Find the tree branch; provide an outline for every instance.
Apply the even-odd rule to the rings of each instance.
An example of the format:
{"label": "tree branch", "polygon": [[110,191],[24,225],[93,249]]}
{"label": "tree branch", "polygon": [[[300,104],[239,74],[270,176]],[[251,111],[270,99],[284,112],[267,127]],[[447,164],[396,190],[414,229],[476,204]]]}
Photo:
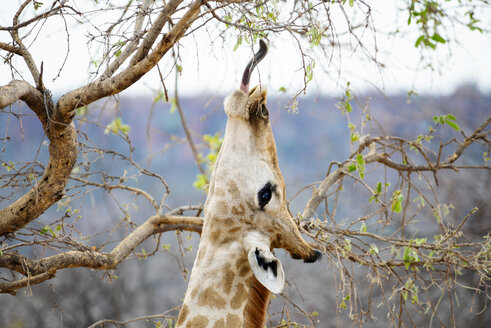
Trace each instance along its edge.
{"label": "tree branch", "polygon": [[137,22],[133,36],[134,38],[125,48],[122,52],[108,67],[105,72],[101,75],[101,79],[106,79],[112,76],[114,73],[135,50],[137,50],[137,52],[131,60],[129,67],[133,66],[147,55],[159,34],[160,34],[162,29],[169,20],[172,14],[180,3],[182,3],[182,0],[173,0],[168,3],[159,15],[156,20],[152,25],[141,45],[138,47],[140,39],[140,33],[142,26],[142,21],[146,11],[151,3],[151,1],[145,1],[142,5],[138,14]]}
{"label": "tree branch", "polygon": [[[56,1],[61,3],[58,7],[53,7],[49,10],[30,19],[26,21],[21,23],[15,22],[13,26],[7,27],[0,26],[0,30],[9,31],[17,30],[23,27],[25,27],[31,24],[32,23],[42,19],[45,19],[58,13],[58,11],[65,7],[65,2],[66,4],[67,0],[62,0],[64,1]],[[31,2],[31,0],[27,0],[23,6],[24,6]]]}
{"label": "tree branch", "polygon": [[[11,32],[12,39],[19,45],[20,54],[24,59],[27,66],[30,71],[34,81],[39,88],[40,74],[38,69],[35,64],[34,60],[29,52],[22,42],[17,29],[13,29]],[[25,8],[32,0],[26,0],[19,8],[14,16],[13,21],[13,26],[17,25],[19,16]]]}
{"label": "tree branch", "polygon": [[146,73],[152,69],[167,52],[183,35],[198,15],[202,2],[201,0],[197,0],[191,4],[189,8],[183,16],[163,38],[155,47],[151,53],[140,61],[129,67],[114,77],[107,79],[100,79],[85,86],[72,91],[66,94],[59,99],[57,106],[61,113],[68,114],[67,117],[74,117],[73,111],[80,106],[87,105],[97,100],[120,92],[133,84],[137,81]]}
{"label": "tree branch", "polygon": [[15,290],[26,287],[32,285],[38,284],[55,277],[56,273],[56,269],[51,269],[46,272],[33,276],[29,276],[20,280],[11,282],[0,282],[0,293],[8,293],[14,295],[16,294]]}
{"label": "tree branch", "polygon": [[[154,215],[127,236],[109,253],[102,252],[79,244],[81,250],[73,250],[36,260],[31,259],[16,253],[4,253],[0,258],[0,267],[8,268],[26,276],[33,275],[40,278],[34,280],[31,277],[28,283],[33,284],[42,282],[50,278],[42,275],[50,272],[54,275],[57,270],[76,267],[83,267],[101,270],[108,270],[115,269],[122,261],[128,257],[135,248],[152,235],[159,233],[176,230],[197,232],[201,233],[203,223],[203,219],[199,217],[190,217],[159,215]],[[0,284],[0,293],[9,293],[16,289],[26,287],[25,279],[14,282]]]}
{"label": "tree branch", "polygon": [[487,126],[487,125],[491,124],[491,114],[472,134],[472,135],[464,140],[464,142],[460,143],[459,144],[456,151],[446,159],[443,163],[444,164],[450,164],[456,161],[462,154],[465,149],[474,141],[479,138],[482,132]]}
{"label": "tree branch", "polygon": [[28,192],[8,207],[0,211],[0,236],[6,234],[14,232],[23,227],[36,218],[62,197],[77,156],[77,140],[76,131],[73,123],[67,125],[55,124],[49,118],[51,99],[46,99],[47,93],[44,94],[24,81],[12,81],[6,86],[0,87],[0,109],[10,105],[17,100],[24,100],[29,107],[37,114],[50,141],[49,148],[50,158],[44,174]]}
{"label": "tree branch", "polygon": [[[178,72],[176,68],[175,83],[175,89],[174,96],[175,104],[177,108],[183,129],[190,148],[197,167],[201,174],[206,175],[205,171],[200,163],[199,154],[193,141],[192,136],[186,121],[185,115],[179,100],[178,89]],[[163,78],[161,81],[163,85]],[[177,61],[176,64],[177,66]]]}
{"label": "tree branch", "polygon": [[[459,169],[453,163],[460,157],[465,149],[476,140],[481,137],[482,132],[491,122],[491,116],[489,116],[476,130],[457,147],[457,150],[444,161],[440,163],[435,163],[431,162],[422,149],[418,149],[429,165],[420,165],[401,163],[396,162],[390,159],[388,154],[384,153],[380,154],[371,151],[362,158],[366,164],[377,162],[398,171],[415,172],[430,171],[434,172],[440,169]],[[360,140],[360,144],[357,150],[333,173],[329,175],[323,180],[318,189],[314,190],[313,194],[303,211],[302,216],[305,220],[313,217],[317,208],[324,199],[329,189],[345,175],[349,172],[348,167],[355,162],[354,158],[356,154],[361,154],[365,148],[369,147],[375,142],[383,140],[396,140],[403,143],[414,145],[408,141],[401,138],[387,136],[389,137],[375,137],[373,138],[367,137],[363,140]],[[488,167],[480,167],[478,168],[489,169]]]}
{"label": "tree branch", "polygon": [[21,55],[21,51],[20,47],[18,47],[2,42],[0,42],[0,49],[6,50],[6,51],[17,54],[17,55]]}

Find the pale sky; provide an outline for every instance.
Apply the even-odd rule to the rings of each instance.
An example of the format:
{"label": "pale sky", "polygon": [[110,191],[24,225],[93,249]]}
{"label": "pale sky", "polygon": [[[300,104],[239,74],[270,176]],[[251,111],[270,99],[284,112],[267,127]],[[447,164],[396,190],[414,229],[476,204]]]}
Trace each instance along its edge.
{"label": "pale sky", "polygon": [[[413,89],[419,93],[448,94],[461,84],[474,83],[483,92],[491,92],[491,38],[489,34],[471,32],[466,28],[456,27],[450,33],[456,37],[461,44],[444,45],[432,54],[437,70],[423,69],[420,59],[420,51],[414,47],[417,34],[397,38],[385,37],[382,32],[377,36],[378,58],[386,67],[381,69],[353,49],[355,45],[353,38],[345,40],[352,45],[341,52],[337,51],[331,63],[319,51],[313,78],[306,93],[340,95],[348,80],[355,91],[380,89],[387,93],[404,92]],[[210,35],[202,31],[194,37],[189,36],[182,42],[181,55],[183,70],[179,85],[180,94],[187,95],[206,93],[226,94],[238,87],[242,71],[251,56],[251,49],[245,43],[234,52],[235,38],[225,45],[217,37],[214,47],[210,46]],[[58,73],[66,56],[67,40],[64,23],[61,19],[55,19],[43,27],[43,32],[30,49],[37,64],[44,61],[44,81],[46,86],[56,94],[60,94],[83,85],[88,81],[88,71],[95,68],[88,63],[96,49],[87,46],[87,24],[80,24],[70,31],[70,52],[58,78]],[[293,39],[284,36],[270,36],[269,42],[270,48],[269,53],[252,77],[251,84],[256,84],[260,80],[273,93],[283,86],[292,94],[301,89],[303,78],[300,54]],[[387,6],[388,2],[384,1],[384,8],[379,1],[372,1],[373,18],[377,31],[384,32],[398,20],[407,21],[407,15]],[[152,95],[162,87],[157,71],[153,70],[139,82],[124,92],[128,95]],[[11,25],[11,18],[17,7],[18,0],[4,1],[0,15],[0,25],[5,26]],[[6,85],[12,78],[9,67],[2,63],[0,67],[0,85]],[[160,63],[164,75],[168,74],[173,61],[169,52]],[[491,9],[482,16],[481,28],[491,30]],[[373,34],[365,32],[363,41],[369,50],[373,51]],[[170,73],[165,80],[166,86],[172,93],[174,82],[174,74]],[[23,77],[33,83],[23,64],[17,66]],[[7,42],[11,39],[7,32],[0,31],[0,41]],[[23,62],[17,57],[13,61],[18,64]],[[338,23],[342,26],[342,17]],[[453,50],[450,55],[449,48]]]}

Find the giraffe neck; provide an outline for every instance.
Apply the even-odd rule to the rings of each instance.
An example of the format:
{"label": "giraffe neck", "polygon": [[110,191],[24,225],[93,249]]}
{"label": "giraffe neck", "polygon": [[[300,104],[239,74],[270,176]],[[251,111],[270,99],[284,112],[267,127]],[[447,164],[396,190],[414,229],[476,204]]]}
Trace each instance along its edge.
{"label": "giraffe neck", "polygon": [[258,282],[253,275],[248,262],[246,253],[243,249],[239,238],[233,238],[241,235],[241,229],[237,226],[231,226],[225,227],[221,225],[220,229],[210,230],[211,226],[217,226],[216,222],[212,225],[205,221],[197,256],[193,269],[178,321],[178,327],[263,327],[265,320],[270,296],[270,292]]}

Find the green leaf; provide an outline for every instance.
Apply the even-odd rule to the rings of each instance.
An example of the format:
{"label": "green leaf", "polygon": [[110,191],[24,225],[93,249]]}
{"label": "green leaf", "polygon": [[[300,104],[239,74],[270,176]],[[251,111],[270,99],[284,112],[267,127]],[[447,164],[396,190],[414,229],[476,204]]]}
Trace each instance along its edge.
{"label": "green leaf", "polygon": [[193,186],[198,190],[205,190],[206,187],[208,183],[208,179],[206,175],[202,174],[198,174],[194,183],[193,181]]}
{"label": "green leaf", "polygon": [[158,95],[153,99],[154,104],[155,103],[161,100],[162,102],[166,103],[168,100],[164,91],[159,91]]}
{"label": "green leaf", "polygon": [[348,102],[350,101],[346,101],[345,104],[345,110],[346,108],[347,112],[351,112],[352,111],[352,107],[350,103]]}
{"label": "green leaf", "polygon": [[315,61],[313,61],[307,65],[305,72],[306,79],[306,83],[310,82],[313,78],[313,70],[315,67]]}
{"label": "green leaf", "polygon": [[456,121],[456,117],[455,116],[451,114],[447,114],[445,117],[445,120],[449,120]]}
{"label": "green leaf", "polygon": [[33,5],[35,10],[39,9],[43,4],[43,2],[38,1],[34,0],[36,1],[33,1]]}
{"label": "green leaf", "polygon": [[44,227],[39,231],[41,235],[43,235],[50,231],[51,229],[50,227],[46,225],[45,227]]}
{"label": "green leaf", "polygon": [[357,132],[353,133],[352,133],[350,137],[351,143],[353,143],[357,141],[358,139],[359,141],[359,133]]}
{"label": "green leaf", "polygon": [[377,246],[378,245],[372,244],[370,246],[370,253],[373,254],[378,254],[379,252],[379,250]]}
{"label": "green leaf", "polygon": [[413,250],[409,247],[404,247],[403,251],[403,255],[402,259],[406,264],[406,269],[408,269],[408,265],[409,263],[412,259],[410,255],[411,255],[411,250]]}
{"label": "green leaf", "polygon": [[434,51],[436,48],[436,44],[435,44],[431,42],[427,39],[425,39],[424,42],[425,46],[427,46],[433,49]]}
{"label": "green leaf", "polygon": [[402,211],[402,202],[404,197],[400,190],[396,190],[393,195],[392,200],[391,210],[394,212],[399,213]]}
{"label": "green leaf", "polygon": [[170,110],[168,111],[172,114],[175,113],[175,112],[177,108],[177,103],[175,98],[170,98],[170,100],[169,100],[171,104]]}
{"label": "green leaf", "polygon": [[361,227],[360,228],[360,232],[365,233],[367,232],[367,228],[365,222],[363,222]]}
{"label": "green leaf", "polygon": [[438,34],[434,33],[432,37],[430,38],[435,41],[443,44],[447,41]]}
{"label": "green leaf", "polygon": [[457,131],[460,131],[460,129],[457,123],[451,121],[445,120],[445,123]]}
{"label": "green leaf", "polygon": [[79,116],[85,116],[87,113],[87,106],[81,106],[76,109],[76,115]]}
{"label": "green leaf", "polygon": [[422,35],[419,37],[418,38],[415,43],[415,47],[417,48],[421,43],[424,39],[425,41],[425,37],[426,36]]}
{"label": "green leaf", "polygon": [[376,193],[379,194],[380,194],[382,190],[382,186],[381,182],[378,182],[377,186],[376,187]]}
{"label": "green leaf", "polygon": [[238,38],[236,43],[233,49],[233,51],[236,51],[238,47],[242,44],[243,38],[241,34]]}
{"label": "green leaf", "polygon": [[438,223],[440,224],[440,220],[441,220],[438,210],[439,209],[433,209],[433,214]]}
{"label": "green leaf", "polygon": [[363,158],[363,155],[362,154],[358,154],[356,158],[357,162],[357,165],[358,163],[359,167],[363,167],[364,169],[365,162]]}
{"label": "green leaf", "polygon": [[365,167],[365,162],[362,154],[358,154],[356,159],[356,163],[360,178],[364,179]]}
{"label": "green leaf", "polygon": [[348,168],[348,172],[352,172],[356,170],[357,166],[356,168],[356,164],[351,164],[346,168]]}
{"label": "green leaf", "polygon": [[352,247],[351,242],[350,240],[345,238],[345,243],[344,247],[347,251],[351,251]]}
{"label": "green leaf", "polygon": [[126,135],[130,132],[130,125],[126,124],[123,123],[121,118],[117,116],[112,122],[107,125],[104,131],[104,134],[108,134],[111,133],[115,134],[122,133]]}

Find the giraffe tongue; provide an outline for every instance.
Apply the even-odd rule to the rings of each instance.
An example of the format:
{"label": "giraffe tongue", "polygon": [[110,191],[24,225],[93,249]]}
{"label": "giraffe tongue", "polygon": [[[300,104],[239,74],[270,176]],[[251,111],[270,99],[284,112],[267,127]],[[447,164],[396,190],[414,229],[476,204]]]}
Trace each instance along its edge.
{"label": "giraffe tongue", "polygon": [[266,56],[268,49],[268,48],[265,42],[261,39],[259,40],[260,48],[258,52],[254,54],[254,57],[250,60],[245,69],[243,75],[240,88],[243,91],[247,94],[249,92],[249,88],[250,76],[256,65]]}

